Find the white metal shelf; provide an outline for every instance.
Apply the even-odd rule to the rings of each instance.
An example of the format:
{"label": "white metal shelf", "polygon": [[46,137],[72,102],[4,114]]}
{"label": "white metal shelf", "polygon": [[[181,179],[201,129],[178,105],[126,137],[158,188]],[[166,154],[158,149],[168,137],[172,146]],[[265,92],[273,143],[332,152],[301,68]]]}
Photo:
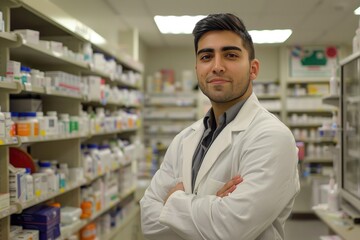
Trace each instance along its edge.
{"label": "white metal shelf", "polygon": [[320,83],[329,84],[329,78],[290,78],[285,82],[288,84],[305,84]]}
{"label": "white metal shelf", "polygon": [[[10,207],[1,211],[0,212],[0,219],[4,218],[11,215],[15,213],[20,213],[25,209],[29,208],[36,205],[47,201],[64,194],[82,186],[88,185],[95,181],[97,179],[106,175],[108,171],[104,171],[104,172],[95,177],[88,179],[84,179],[81,181],[76,183],[70,184],[63,190],[58,192],[50,193],[45,196],[40,197],[36,197],[33,199],[29,201],[23,203],[17,202],[19,203],[13,203],[9,206]],[[119,194],[119,201],[120,201],[128,196],[133,193],[136,189],[135,187],[130,187],[132,188],[127,189],[123,192]],[[125,165],[114,168],[109,171],[116,171],[126,166],[126,163]],[[105,208],[104,211],[106,210]],[[97,214],[100,215],[102,214]]]}
{"label": "white metal shelf", "polygon": [[264,99],[279,100],[281,99],[281,95],[279,94],[258,94],[256,95],[259,100]]}
{"label": "white metal shelf", "polygon": [[323,124],[321,123],[288,123],[287,126],[291,128],[304,128],[319,127]]}
{"label": "white metal shelf", "polygon": [[337,107],[339,107],[340,101],[340,96],[338,95],[327,95],[329,96],[324,96],[322,100],[323,103],[326,104]]}
{"label": "white metal shelf", "polygon": [[88,224],[92,222],[100,216],[111,209],[117,205],[128,196],[136,191],[136,187],[132,187],[128,189],[122,194],[119,194],[118,198],[110,203],[109,205],[104,207],[104,208],[97,212],[89,218],[88,219],[84,219],[78,222],[71,226],[66,227],[61,229],[61,239],[65,239],[73,234],[77,232]]}
{"label": "white metal shelf", "polygon": [[[118,64],[122,65],[125,71],[143,72],[142,64],[134,60],[127,55],[107,44],[101,45],[92,42],[86,30],[91,30],[70,16],[50,1],[40,2],[36,0],[1,0],[0,8],[5,11],[5,22],[14,29],[31,29],[32,23],[39,23],[40,36],[51,36],[64,36],[65,38],[50,37],[55,41],[69,41],[74,48],[79,48],[81,43],[90,42],[94,50],[115,58]],[[39,45],[30,44],[25,41],[20,34],[9,32],[1,33],[0,34],[0,43],[1,47],[0,56],[1,62],[11,60],[18,61],[25,65],[44,71],[63,71],[83,76],[92,75],[103,77],[109,85],[140,90],[141,86],[135,85],[120,76],[114,76],[102,70],[92,68],[92,66],[84,61],[78,60],[44,48]],[[34,144],[34,154],[40,158],[55,157],[61,162],[71,158],[73,166],[81,166],[82,161],[79,157],[81,153],[79,144],[85,139],[97,136],[105,136],[113,134],[132,133],[140,129],[134,128],[107,132],[100,132],[88,134],[77,134],[62,136],[50,136],[34,138],[15,137],[10,139],[0,139],[0,175],[6,176],[9,164],[8,148],[12,146],[19,146],[23,143],[42,143],[54,141],[61,141],[60,152],[62,147],[67,146],[69,149],[64,156],[56,156],[52,150],[53,144],[49,144],[49,150],[42,152],[42,144]],[[69,92],[62,92],[50,87],[46,88],[13,82],[4,77],[0,77],[0,105],[5,106],[2,111],[9,111],[10,94],[33,93],[47,96],[43,98],[46,108],[61,112],[68,112],[74,115],[78,115],[86,98],[80,94],[75,95]],[[62,204],[80,205],[80,187],[89,184],[101,175],[94,178],[88,179],[69,185],[62,191],[50,193],[45,196],[20,204],[14,202],[7,208],[0,211],[0,238],[9,239],[9,227],[11,214],[18,213],[24,209],[47,201],[60,196]],[[132,187],[118,194],[118,198],[111,204],[92,216],[92,218],[82,221],[68,231],[69,236],[117,204],[134,192],[136,188]],[[111,108],[142,108],[139,106],[122,104],[110,102]],[[3,178],[0,191],[8,191],[9,183]],[[116,171],[127,166],[131,166],[131,162],[112,167],[111,171]],[[66,19],[66,22],[78,24],[73,28],[64,25],[64,21],[60,19]],[[59,102],[51,96],[65,98]],[[66,198],[69,194],[75,195],[73,199]],[[6,69],[4,64],[1,75]]]}
{"label": "white metal shelf", "polygon": [[333,159],[329,158],[315,157],[304,157],[306,158],[302,161],[305,163],[333,163]]}
{"label": "white metal shelf", "polygon": [[19,146],[21,143],[21,139],[18,137],[12,137],[8,138],[0,138],[0,147],[5,146]]}
{"label": "white metal shelf", "polygon": [[10,49],[10,55],[12,59],[18,61],[26,63],[31,63],[32,65],[43,66],[59,66],[66,65],[71,66],[76,69],[82,71],[90,71],[89,66],[86,62],[81,62],[62,56],[62,54],[46,49],[38,45],[27,43],[23,39],[23,43],[18,47]]}

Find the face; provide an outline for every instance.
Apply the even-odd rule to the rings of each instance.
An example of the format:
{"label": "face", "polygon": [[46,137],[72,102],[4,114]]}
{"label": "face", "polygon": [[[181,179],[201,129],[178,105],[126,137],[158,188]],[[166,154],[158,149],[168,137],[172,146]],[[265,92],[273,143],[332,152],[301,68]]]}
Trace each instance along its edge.
{"label": "face", "polygon": [[252,86],[251,81],[256,78],[258,72],[259,66],[258,60],[254,60],[250,61],[248,53],[243,44],[241,37],[230,31],[211,31],[204,34],[200,39],[198,43],[198,50],[196,58],[196,70],[199,86],[203,93],[210,99],[213,104],[221,104],[232,105],[249,97],[252,92]]}

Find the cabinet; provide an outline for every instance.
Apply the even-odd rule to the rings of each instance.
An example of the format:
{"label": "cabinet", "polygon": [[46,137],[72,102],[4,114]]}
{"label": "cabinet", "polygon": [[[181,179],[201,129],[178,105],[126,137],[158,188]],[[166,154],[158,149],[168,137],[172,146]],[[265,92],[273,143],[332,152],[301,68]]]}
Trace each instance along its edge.
{"label": "cabinet", "polygon": [[[64,188],[33,199],[29,201],[13,202],[8,207],[0,210],[0,239],[10,239],[10,219],[12,214],[21,212],[25,209],[41,203],[58,202],[63,206],[80,207],[82,199],[82,188],[99,181],[115,181],[118,192],[102,203],[101,208],[94,211],[90,218],[84,219],[61,229],[61,240],[77,233],[83,227],[104,217],[110,211],[122,209],[123,219],[118,218],[117,228],[101,233],[100,239],[110,239],[117,235],[121,235],[120,231],[139,214],[139,210],[134,199],[136,184],[136,161],[140,155],[135,153],[135,138],[141,139],[141,120],[140,116],[142,103],[141,74],[144,66],[118,51],[88,27],[69,16],[50,1],[18,0],[1,0],[0,9],[3,13],[5,22],[5,32],[0,32],[0,104],[2,112],[10,112],[14,97],[37,97],[41,103],[42,112],[54,111],[76,117],[78,125],[83,119],[81,130],[63,134],[34,136],[14,136],[0,138],[0,193],[10,193],[9,178],[10,147],[20,147],[25,150],[35,159],[43,160],[56,159],[58,163],[66,163],[70,169],[83,169],[85,164],[81,148],[82,144],[106,142],[120,139],[131,144],[123,161],[113,162],[91,176],[76,177]],[[11,78],[6,78],[8,60],[20,62],[24,65],[44,72],[57,71],[63,77],[54,82],[55,77],[43,78],[46,82],[42,84]],[[40,38],[47,41],[44,45],[31,43],[26,36],[11,31],[17,29],[31,29],[40,32]],[[81,53],[85,44],[98,53],[93,62],[86,61]],[[97,82],[99,97],[91,97],[90,91],[94,86],[89,83],[91,76],[102,80]],[[101,107],[104,114],[99,118],[91,118],[92,114],[82,115],[89,109],[95,109]],[[112,68],[108,64],[94,63],[95,60],[100,62],[99,56],[111,58]],[[61,46],[61,52],[55,47]],[[46,44],[55,45],[49,48]]]}

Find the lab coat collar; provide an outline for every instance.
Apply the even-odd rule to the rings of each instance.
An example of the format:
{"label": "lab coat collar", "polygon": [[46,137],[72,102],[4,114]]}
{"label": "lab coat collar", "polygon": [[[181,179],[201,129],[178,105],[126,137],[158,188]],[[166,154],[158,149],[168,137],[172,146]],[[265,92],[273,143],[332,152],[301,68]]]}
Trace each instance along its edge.
{"label": "lab coat collar", "polygon": [[[256,96],[253,92],[252,94],[247,100],[233,121],[228,124],[214,141],[206,154],[203,162],[200,168],[195,184],[195,191],[199,184],[204,177],[211,168],[216,161],[224,150],[230,146],[232,141],[232,133],[235,132],[244,131],[249,125],[255,116],[257,112],[261,106]],[[202,119],[193,124],[191,127],[193,132],[184,139],[183,144],[183,182],[186,193],[191,193],[191,175],[192,163],[193,155],[204,131],[204,127]]]}

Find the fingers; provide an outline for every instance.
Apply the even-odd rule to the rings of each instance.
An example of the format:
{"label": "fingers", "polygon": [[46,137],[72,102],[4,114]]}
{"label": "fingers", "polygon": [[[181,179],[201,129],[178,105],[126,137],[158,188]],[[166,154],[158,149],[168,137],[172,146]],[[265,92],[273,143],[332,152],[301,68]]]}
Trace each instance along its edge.
{"label": "fingers", "polygon": [[227,196],[230,192],[231,193],[236,189],[236,185],[240,184],[243,180],[243,178],[239,176],[235,176],[224,185],[216,194],[216,196],[223,197]]}

